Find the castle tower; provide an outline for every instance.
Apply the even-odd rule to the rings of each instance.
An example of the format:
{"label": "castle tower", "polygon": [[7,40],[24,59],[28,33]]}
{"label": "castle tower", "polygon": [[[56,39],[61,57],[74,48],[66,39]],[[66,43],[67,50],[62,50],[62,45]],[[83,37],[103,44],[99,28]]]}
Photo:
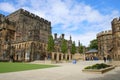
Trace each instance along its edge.
{"label": "castle tower", "polygon": [[111,55],[112,53],[112,51],[111,51],[113,47],[112,40],[112,31],[110,30],[106,31],[103,31],[97,34],[98,46],[98,54],[102,55],[101,56],[101,60],[103,57],[104,56],[108,57],[107,56],[107,55]]}
{"label": "castle tower", "polygon": [[112,24],[112,28],[113,42],[113,52],[114,54],[113,55],[115,60],[120,60],[120,19],[114,18],[111,23]]}
{"label": "castle tower", "polygon": [[[7,16],[0,14],[0,56],[1,58],[1,53],[15,53],[14,58],[15,56],[15,60],[22,61],[28,61],[44,59],[45,55],[47,55],[47,48],[48,38],[50,34],[51,36],[51,22],[40,17],[30,12],[23,9],[20,9],[12,13]],[[8,43],[9,43],[11,47],[8,47]],[[13,48],[13,52],[12,50]],[[6,56],[5,58],[7,58]],[[7,52],[8,51],[10,52]]]}

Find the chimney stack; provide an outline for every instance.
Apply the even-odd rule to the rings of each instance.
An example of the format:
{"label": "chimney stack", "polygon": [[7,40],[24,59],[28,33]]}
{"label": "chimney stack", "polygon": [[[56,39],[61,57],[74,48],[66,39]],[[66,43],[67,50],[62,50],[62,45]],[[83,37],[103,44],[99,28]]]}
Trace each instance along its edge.
{"label": "chimney stack", "polygon": [[64,34],[62,34],[62,39],[64,39]]}
{"label": "chimney stack", "polygon": [[55,39],[57,39],[57,33],[55,33],[54,36]]}

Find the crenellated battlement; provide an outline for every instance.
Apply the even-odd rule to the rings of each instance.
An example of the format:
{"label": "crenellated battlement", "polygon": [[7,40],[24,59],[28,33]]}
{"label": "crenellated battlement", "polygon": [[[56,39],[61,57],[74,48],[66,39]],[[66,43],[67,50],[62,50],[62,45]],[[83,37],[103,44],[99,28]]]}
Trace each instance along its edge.
{"label": "crenellated battlement", "polygon": [[120,23],[120,17],[118,18],[114,18],[111,23],[114,24],[116,24]]}
{"label": "crenellated battlement", "polygon": [[10,25],[15,25],[15,23],[10,21],[9,20],[5,15],[1,14],[0,15],[0,22],[2,23],[6,23]]}
{"label": "crenellated battlement", "polygon": [[22,9],[17,10],[21,12],[20,13],[30,17],[36,19],[45,23],[51,25],[51,22],[48,21],[34,14],[29,12],[29,11]]}
{"label": "crenellated battlement", "polygon": [[107,35],[112,34],[112,30],[105,30],[107,31],[103,31],[97,34],[97,37],[104,35]]}

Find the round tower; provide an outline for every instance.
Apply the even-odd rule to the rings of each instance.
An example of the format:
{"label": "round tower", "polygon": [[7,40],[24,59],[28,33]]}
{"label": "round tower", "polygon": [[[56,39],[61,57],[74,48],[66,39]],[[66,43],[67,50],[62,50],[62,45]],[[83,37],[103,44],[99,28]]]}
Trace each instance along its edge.
{"label": "round tower", "polygon": [[107,55],[111,55],[112,51],[111,50],[113,46],[112,41],[112,31],[110,30],[106,31],[103,31],[97,34],[98,46],[98,54],[102,55],[101,56],[102,59],[104,56],[107,57]]}
{"label": "round tower", "polygon": [[115,60],[120,60],[120,18],[118,19],[119,18],[114,18],[111,23],[112,27],[112,31],[113,39],[113,51],[114,55],[113,55]]}

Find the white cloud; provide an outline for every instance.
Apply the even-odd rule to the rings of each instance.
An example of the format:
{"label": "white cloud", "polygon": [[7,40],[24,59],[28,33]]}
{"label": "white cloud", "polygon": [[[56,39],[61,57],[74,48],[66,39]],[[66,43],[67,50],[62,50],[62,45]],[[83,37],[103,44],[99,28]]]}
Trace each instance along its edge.
{"label": "white cloud", "polygon": [[16,0],[17,4],[16,6],[19,6],[17,7],[25,5],[27,2],[27,0]]}
{"label": "white cloud", "polygon": [[[108,14],[104,14],[99,11],[98,9],[94,9],[92,6],[85,4],[81,2],[78,2],[74,0],[22,0],[18,0],[18,4],[14,5],[9,3],[0,3],[0,10],[8,12],[14,11],[17,8],[21,8],[21,7],[35,14],[39,15],[39,16],[44,18],[52,22],[53,32],[54,33],[55,31],[53,30],[58,30],[60,34],[61,33],[65,33],[66,35],[67,36],[72,35],[73,39],[73,40],[77,41],[80,40],[83,44],[87,46],[88,45],[90,40],[94,39],[97,33],[101,32],[102,30],[106,30],[111,28],[111,20],[116,17],[120,14],[120,12],[116,10],[111,11],[110,10]],[[57,26],[60,24],[61,24],[61,26]],[[107,9],[106,10],[107,12]]]}
{"label": "white cloud", "polygon": [[78,46],[78,42],[80,39],[80,41],[83,45],[88,46],[89,45],[89,41],[94,40],[92,39],[96,39],[96,32],[87,32],[83,34],[78,34],[68,33],[64,33],[66,34],[65,37],[65,38],[69,40],[70,38],[70,34],[72,36],[72,40],[76,42],[77,47]]}
{"label": "white cloud", "polygon": [[4,11],[5,12],[10,12],[8,13],[15,11],[15,8],[12,4],[5,2],[1,3],[0,4],[0,10]]}

